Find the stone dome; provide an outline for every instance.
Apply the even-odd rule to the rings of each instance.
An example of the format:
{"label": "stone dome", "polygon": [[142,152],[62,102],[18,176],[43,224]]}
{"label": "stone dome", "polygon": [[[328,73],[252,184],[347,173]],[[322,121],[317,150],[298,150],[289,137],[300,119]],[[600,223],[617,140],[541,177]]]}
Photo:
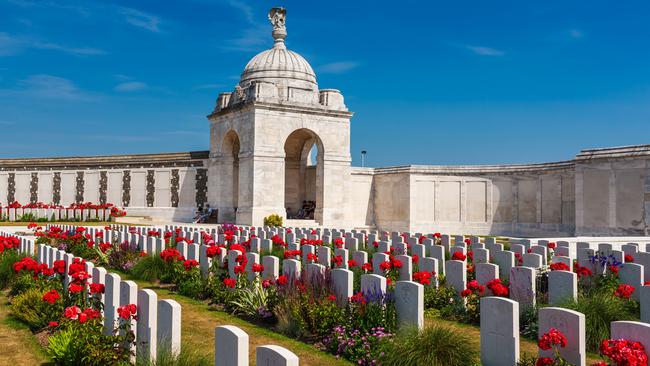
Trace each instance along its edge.
{"label": "stone dome", "polygon": [[284,42],[287,34],[284,22],[286,11],[281,8],[274,8],[269,15],[273,28],[274,46],[270,49],[262,52],[258,54],[249,61],[242,73],[239,85],[243,88],[247,87],[252,81],[259,81],[268,82],[280,85],[285,85],[317,90],[316,76],[312,68],[304,58],[295,52],[287,49]]}
{"label": "stone dome", "polygon": [[317,85],[315,73],[307,61],[300,55],[284,47],[284,43],[276,43],[273,48],[259,53],[248,62],[241,76],[240,85],[243,87],[252,81],[258,80],[277,83],[284,79],[288,83],[294,82],[311,84],[312,87]]}

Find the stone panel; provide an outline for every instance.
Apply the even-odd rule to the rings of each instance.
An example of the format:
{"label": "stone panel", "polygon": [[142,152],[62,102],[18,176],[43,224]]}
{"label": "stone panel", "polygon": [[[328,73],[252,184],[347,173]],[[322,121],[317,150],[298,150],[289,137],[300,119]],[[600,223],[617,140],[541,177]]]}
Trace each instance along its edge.
{"label": "stone panel", "polygon": [[643,205],[644,197],[644,169],[630,169],[628,170],[618,170],[615,172],[616,186],[616,226],[621,229],[642,229],[645,227],[644,222],[644,209]]}
{"label": "stone panel", "polygon": [[461,218],[461,200],[460,202],[461,194],[460,190],[461,188],[461,181],[441,181],[439,184],[439,194],[436,198],[436,200],[440,209],[437,212],[438,216],[436,221],[446,221],[459,222]]}
{"label": "stone panel", "polygon": [[154,202],[156,207],[171,207],[171,193],[170,189],[171,179],[171,172],[168,170],[157,170],[155,173],[155,198]]}
{"label": "stone panel", "polygon": [[542,223],[551,223],[558,224],[562,222],[562,184],[560,176],[542,176],[540,184],[541,184],[542,216]]}
{"label": "stone panel", "polygon": [[76,190],[76,172],[61,172],[61,205],[67,206],[75,202]]}
{"label": "stone panel", "polygon": [[466,221],[471,222],[487,222],[487,182],[483,181],[466,181]]}
{"label": "stone panel", "polygon": [[30,203],[30,189],[31,173],[20,172],[15,174],[15,196],[14,200],[15,200],[22,204]]}
{"label": "stone panel", "polygon": [[100,187],[100,179],[99,172],[95,171],[90,171],[84,173],[84,180],[85,184],[83,194],[83,201],[87,202],[98,203],[100,200],[100,193],[99,195]]}
{"label": "stone panel", "polygon": [[146,171],[131,171],[131,183],[130,192],[131,198],[130,203],[130,207],[146,207]]}
{"label": "stone panel", "polygon": [[584,220],[584,227],[591,227],[596,228],[609,227],[609,213],[610,209],[609,200],[609,184],[610,174],[609,170],[584,169],[583,174],[583,202],[584,210],[583,214]]}
{"label": "stone panel", "polygon": [[492,205],[493,209],[493,222],[503,222],[508,223],[512,222],[513,216],[512,208],[513,206],[513,189],[512,181],[504,181],[492,180],[492,197],[493,201]]}
{"label": "stone panel", "polygon": [[518,223],[537,223],[537,200],[538,180],[520,180],[518,183]]}
{"label": "stone panel", "polygon": [[434,198],[435,183],[433,181],[417,180],[415,183],[415,208],[416,206],[415,217],[418,222],[432,223],[435,221]]}
{"label": "stone panel", "polygon": [[46,203],[53,203],[53,173],[49,172],[40,172],[38,182],[38,201]]}
{"label": "stone panel", "polygon": [[107,202],[120,206],[123,205],[122,188],[123,190],[123,177],[121,171],[112,170],[107,173],[108,177]]}

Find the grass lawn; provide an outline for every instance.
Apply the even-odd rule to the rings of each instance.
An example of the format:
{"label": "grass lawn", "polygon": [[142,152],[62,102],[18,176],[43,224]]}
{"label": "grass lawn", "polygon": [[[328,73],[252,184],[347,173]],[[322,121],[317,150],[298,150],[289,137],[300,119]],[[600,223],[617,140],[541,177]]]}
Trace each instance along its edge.
{"label": "grass lawn", "polygon": [[[433,316],[425,316],[425,326],[429,326],[438,325],[453,328],[469,335],[475,340],[475,344],[473,346],[480,348],[480,328],[476,326],[438,318]],[[520,337],[520,353],[522,357],[525,355],[537,355],[538,351],[537,343],[531,340]],[[597,354],[587,353],[587,364],[589,365],[602,360]]]}
{"label": "grass lawn", "polygon": [[0,366],[6,366],[39,365],[49,361],[42,347],[38,344],[36,339],[25,325],[11,318],[8,303],[8,299],[4,293],[0,291],[0,344],[2,344],[2,351],[0,351]]}
{"label": "grass lawn", "polygon": [[[299,357],[301,365],[321,366],[353,365],[349,362],[338,358],[328,353],[323,352],[310,345],[287,337],[270,330],[251,323],[221,311],[213,310],[205,303],[182,296],[163,288],[158,287],[149,282],[136,280],[139,288],[149,288],[157,292],[159,299],[173,299],[181,305],[182,323],[182,333],[181,338],[184,346],[189,346],[192,350],[196,350],[213,359],[214,355],[214,327],[221,325],[234,325],[245,331],[249,336],[250,343],[249,350],[251,364],[255,364],[255,347],[268,344],[278,345],[288,349]],[[122,279],[131,279],[128,275],[120,273]]]}

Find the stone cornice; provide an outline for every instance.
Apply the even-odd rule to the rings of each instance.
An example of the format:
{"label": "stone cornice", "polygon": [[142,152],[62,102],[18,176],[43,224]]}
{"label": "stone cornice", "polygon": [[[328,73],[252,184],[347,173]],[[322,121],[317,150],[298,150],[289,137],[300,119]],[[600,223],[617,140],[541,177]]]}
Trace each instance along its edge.
{"label": "stone cornice", "polygon": [[555,171],[560,172],[573,170],[575,166],[574,161],[533,164],[492,165],[457,166],[419,165],[414,165],[378,168],[352,168],[352,174],[400,174],[404,173],[413,174],[459,175],[498,175],[521,174],[536,174]]}
{"label": "stone cornice", "polygon": [[144,167],[162,167],[185,166],[202,166],[204,160],[208,159],[209,151],[194,151],[192,152],[168,153],[146,154],[136,154],[101,156],[73,157],[26,158],[18,158],[0,159],[0,171],[27,170],[46,170],[69,169],[88,169],[93,168],[102,169]]}
{"label": "stone cornice", "polygon": [[247,109],[250,107],[254,107],[262,109],[288,112],[330,116],[335,117],[351,118],[353,116],[353,112],[316,107],[311,107],[307,105],[295,105],[271,103],[266,102],[252,101],[238,104],[227,108],[212,113],[206,117],[211,120],[220,116],[236,111]]}
{"label": "stone cornice", "polygon": [[587,149],[580,152],[576,157],[576,162],[580,163],[591,160],[608,159],[622,159],[629,158],[650,157],[650,145],[635,145],[631,146],[627,146],[607,148]]}

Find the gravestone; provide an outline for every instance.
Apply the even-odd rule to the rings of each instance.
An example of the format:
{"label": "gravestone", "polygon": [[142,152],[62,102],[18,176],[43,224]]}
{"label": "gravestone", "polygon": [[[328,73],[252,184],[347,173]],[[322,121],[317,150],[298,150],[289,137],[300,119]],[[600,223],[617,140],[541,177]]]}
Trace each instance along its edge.
{"label": "gravestone", "polygon": [[176,301],[168,299],[158,301],[157,319],[157,341],[159,349],[168,350],[172,355],[176,355],[180,354],[181,348],[181,306]]}
{"label": "gravestone", "polygon": [[555,255],[551,258],[551,262],[552,264],[557,263],[563,263],[568,266],[571,271],[573,270],[573,262],[571,258],[566,256],[561,256]]}
{"label": "gravestone", "polygon": [[397,281],[395,289],[395,305],[398,323],[399,326],[404,327],[414,326],[421,331],[424,327],[424,287],[418,283],[410,281]]}
{"label": "gravestone", "polygon": [[[586,352],[585,315],[577,311],[556,307],[545,307],[538,310],[538,321],[539,325],[538,332],[538,339],[552,328],[559,330],[566,337],[567,343],[565,347],[559,349],[560,356],[569,363],[574,365],[583,366],[586,364]],[[540,348],[539,353],[540,357],[547,357],[554,358],[554,350],[541,350]]]}
{"label": "gravestone", "polygon": [[380,275],[372,274],[362,274],[361,277],[361,291],[364,295],[381,294],[386,294],[386,278]]}
{"label": "gravestone", "polygon": [[499,265],[499,274],[500,278],[505,279],[509,278],[511,268],[515,267],[515,257],[513,252],[507,251],[499,251],[495,252],[491,252],[492,254],[493,263]]}
{"label": "gravestone", "polygon": [[438,264],[438,260],[434,258],[427,257],[419,259],[419,268],[420,272],[425,272],[432,273],[429,286],[438,288],[438,277],[437,273]]}
{"label": "gravestone", "polygon": [[343,305],[348,302],[349,298],[353,295],[353,279],[354,275],[352,271],[345,269],[338,268],[331,270],[331,275],[332,285],[339,305]]}
{"label": "gravestone", "polygon": [[399,281],[411,281],[412,277],[412,260],[410,256],[406,255],[397,255],[394,260],[398,260],[401,262],[401,266],[398,270],[399,276]]}
{"label": "gravestone", "polygon": [[301,262],[297,260],[293,259],[286,259],[282,261],[283,273],[292,283],[292,281],[300,279],[301,267]]}
{"label": "gravestone", "polygon": [[626,284],[634,286],[635,290],[632,294],[632,298],[639,301],[639,293],[637,290],[642,286],[643,282],[643,272],[644,268],[640,265],[635,263],[626,263],[621,265],[619,269],[619,279],[620,283]]}
{"label": "gravestone", "polygon": [[121,279],[119,275],[112,273],[108,273],[105,277],[106,284],[105,285],[105,295],[104,318],[104,324],[103,333],[106,335],[112,335],[117,319],[117,309],[120,305],[120,287]]}
{"label": "gravestone", "polygon": [[500,297],[483,297],[480,302],[480,348],[481,362],[483,366],[493,366],[516,365],[519,361],[520,355],[519,342],[519,304],[515,301]]}
{"label": "gravestone", "polygon": [[577,274],[567,271],[562,271],[558,270],[549,272],[548,277],[548,300],[550,305],[560,305],[571,300],[577,301]]}
{"label": "gravestone", "polygon": [[523,266],[539,269],[542,267],[543,260],[541,255],[534,253],[524,253],[522,256]]}
{"label": "gravestone", "polygon": [[475,266],[476,279],[480,285],[486,285],[490,281],[500,277],[498,275],[499,271],[497,264],[487,263],[477,263]]}
{"label": "gravestone", "polygon": [[473,262],[474,264],[483,263],[488,263],[489,261],[489,249],[479,248],[474,250],[473,251]]}
{"label": "gravestone", "polygon": [[155,361],[157,354],[157,327],[158,317],[157,313],[158,307],[158,303],[157,294],[152,290],[148,289],[138,290],[137,299],[137,314],[138,318],[137,325],[136,354],[138,359]]}
{"label": "gravestone", "polygon": [[447,284],[451,287],[455,289],[457,293],[461,292],[466,288],[467,280],[466,269],[466,265],[464,261],[450,260],[445,263],[445,269]]}
{"label": "gravestone", "polygon": [[379,275],[385,275],[384,271],[380,268],[381,263],[388,261],[389,261],[389,257],[387,254],[381,253],[374,253],[372,258],[373,266],[373,273]]}
{"label": "gravestone", "polygon": [[534,306],[536,303],[536,270],[528,267],[517,266],[512,268],[510,274],[510,298],[518,302],[523,306]]}
{"label": "gravestone", "polygon": [[249,366],[249,335],[239,328],[231,325],[227,325],[225,326],[219,326],[215,328],[215,341],[214,364],[216,366]]}
{"label": "gravestone", "polygon": [[444,247],[440,245],[434,245],[431,247],[430,256],[433,258],[437,259],[438,263],[438,268],[437,273],[441,275],[445,275],[445,247]]}
{"label": "gravestone", "polygon": [[641,343],[644,347],[647,353],[650,348],[650,324],[633,321],[615,321],[611,323],[611,338],[614,339],[622,339],[621,338]]}
{"label": "gravestone", "polygon": [[262,258],[262,264],[264,268],[262,275],[262,279],[269,279],[274,281],[278,278],[279,274],[279,258],[271,255],[267,255]]}
{"label": "gravestone", "polygon": [[264,346],[258,346],[256,349],[256,365],[260,366],[264,365],[275,366],[299,366],[299,359],[294,353],[282,347],[274,345],[268,345]]}

